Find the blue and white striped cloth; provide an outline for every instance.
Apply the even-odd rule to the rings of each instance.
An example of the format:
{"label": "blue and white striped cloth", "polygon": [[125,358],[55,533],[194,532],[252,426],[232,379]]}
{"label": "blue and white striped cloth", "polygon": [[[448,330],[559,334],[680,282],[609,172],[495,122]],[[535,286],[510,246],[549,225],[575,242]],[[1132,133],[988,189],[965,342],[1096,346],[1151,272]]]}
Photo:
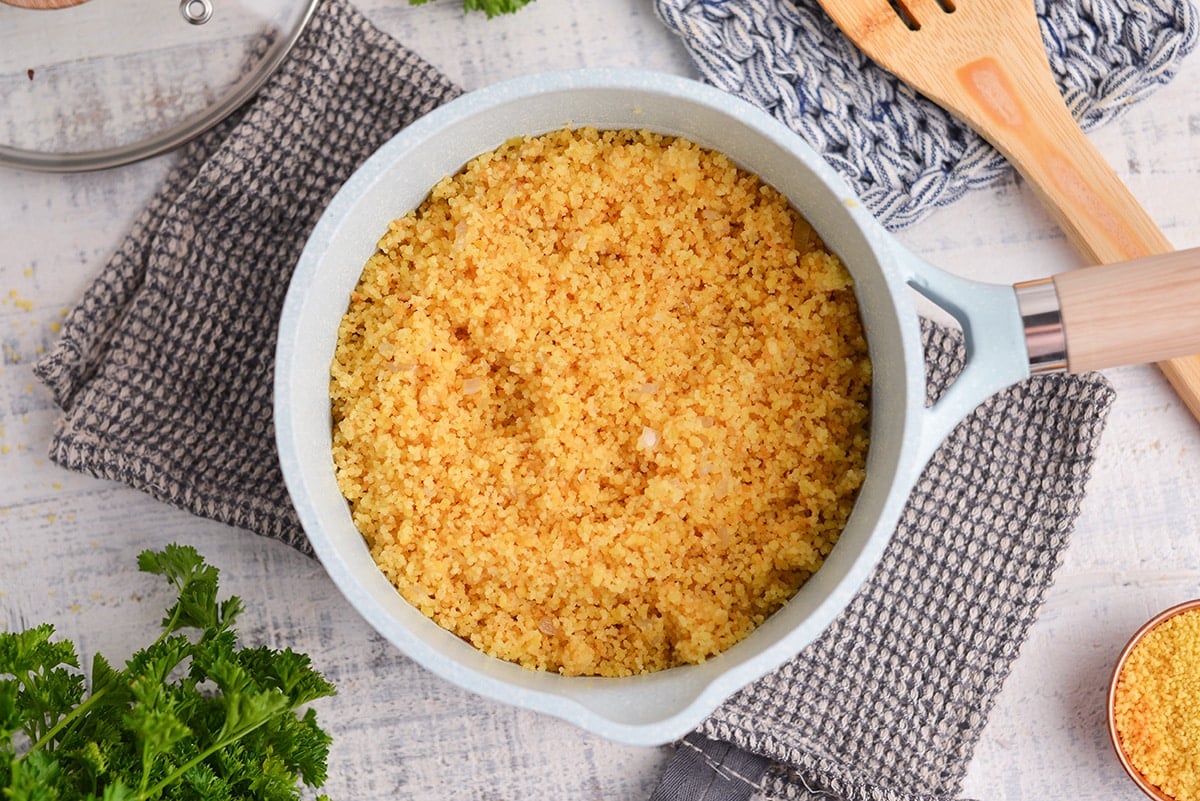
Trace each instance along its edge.
{"label": "blue and white striped cloth", "polygon": [[[765,108],[799,134],[847,179],[863,201],[885,225],[897,230],[918,220],[934,207],[951,203],[969,190],[991,184],[1011,170],[1005,159],[970,129],[872,62],[848,41],[815,0],[653,0],[659,19],[681,38],[706,81]],[[1085,130],[1106,122],[1172,78],[1182,57],[1193,49],[1200,35],[1200,22],[1188,0],[1034,0],[1051,66],[1068,105]]]}

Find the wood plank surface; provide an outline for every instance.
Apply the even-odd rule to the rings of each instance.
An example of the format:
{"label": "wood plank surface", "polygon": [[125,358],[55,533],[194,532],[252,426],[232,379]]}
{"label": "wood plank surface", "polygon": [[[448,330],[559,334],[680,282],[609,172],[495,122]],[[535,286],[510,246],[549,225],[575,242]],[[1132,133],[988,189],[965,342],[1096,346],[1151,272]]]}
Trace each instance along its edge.
{"label": "wood plank surface", "polygon": [[[32,375],[31,365],[55,338],[61,317],[100,268],[171,163],[170,156],[104,173],[55,176],[0,170],[0,626],[14,629],[49,620],[81,646],[85,659],[98,650],[118,660],[140,645],[161,615],[165,593],[135,570],[136,552],[180,540],[195,545],[222,569],[225,589],[245,599],[244,633],[247,640],[306,651],[336,682],[341,693],[316,707],[335,740],[327,789],[331,797],[361,801],[392,799],[647,799],[670,749],[618,746],[551,719],[470,696],[417,667],[370,631],[326,578],[318,564],[278,544],[168,508],[131,489],[61,470],[45,458],[56,414],[48,394]],[[1200,594],[1200,429],[1156,369],[1133,366],[1108,373],[1119,393],[1075,535],[1040,618],[991,715],[963,786],[968,796],[1008,801],[1058,796],[1119,799],[1136,796],[1105,741],[1103,702],[1111,664],[1132,631],[1154,611]],[[395,0],[363,0],[363,11],[467,88],[538,70],[576,66],[640,66],[688,75],[693,71],[680,44],[661,27],[646,0],[540,0],[513,18],[464,17],[458,0],[412,8]],[[1174,83],[1091,137],[1177,248],[1200,243],[1200,58],[1193,54]],[[941,210],[900,236],[917,253],[962,275],[1012,283],[1083,265],[1027,186],[1012,178]],[[461,769],[471,761],[487,771]]]}

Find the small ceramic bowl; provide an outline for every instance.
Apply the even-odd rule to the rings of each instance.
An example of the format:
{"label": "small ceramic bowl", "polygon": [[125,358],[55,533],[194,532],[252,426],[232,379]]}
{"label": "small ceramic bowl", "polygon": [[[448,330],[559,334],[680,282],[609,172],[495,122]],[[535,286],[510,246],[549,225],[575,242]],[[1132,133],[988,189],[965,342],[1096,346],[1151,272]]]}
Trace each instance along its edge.
{"label": "small ceramic bowl", "polygon": [[1153,617],[1140,627],[1129,640],[1121,652],[1111,676],[1107,698],[1107,720],[1110,740],[1123,769],[1139,789],[1150,798],[1156,801],[1175,801],[1173,797],[1165,793],[1158,787],[1150,782],[1132,763],[1121,742],[1116,723],[1116,699],[1118,683],[1127,661],[1133,651],[1149,633],[1168,620],[1186,612],[1200,610],[1200,599],[1194,599],[1168,608]]}

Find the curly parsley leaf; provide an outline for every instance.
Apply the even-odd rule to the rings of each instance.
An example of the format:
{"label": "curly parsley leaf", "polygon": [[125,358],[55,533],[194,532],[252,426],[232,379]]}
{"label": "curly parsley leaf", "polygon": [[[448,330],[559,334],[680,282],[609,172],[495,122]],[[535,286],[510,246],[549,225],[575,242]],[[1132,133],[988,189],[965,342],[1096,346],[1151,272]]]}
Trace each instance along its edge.
{"label": "curly parsley leaf", "polygon": [[[514,13],[534,0],[463,0],[464,10],[469,11],[482,11],[490,18],[503,14]],[[423,5],[430,0],[408,0],[413,5]]]}
{"label": "curly parsley leaf", "polygon": [[173,545],[138,555],[141,570],[166,578],[177,594],[163,619],[161,633],[117,670],[98,654],[92,659],[89,694],[73,643],[53,640],[54,628],[46,624],[18,633],[0,633],[0,797],[13,801],[143,801],[168,798],[174,801],[220,801],[224,799],[289,800],[300,798],[298,783],[317,788],[325,782],[330,738],[317,724],[316,712],[305,705],[335,693],[334,687],[312,667],[310,659],[289,649],[239,648],[233,624],[243,609],[237,596],[219,601],[219,574],[194,548]]}
{"label": "curly parsley leaf", "polygon": [[163,622],[164,634],[181,629],[192,628],[208,633],[224,630],[233,624],[242,609],[241,600],[235,596],[221,603],[217,602],[219,570],[207,564],[195,548],[189,546],[169,545],[161,552],[145,551],[138,556],[138,564],[141,571],[165,576],[178,592],[178,601],[167,610]]}

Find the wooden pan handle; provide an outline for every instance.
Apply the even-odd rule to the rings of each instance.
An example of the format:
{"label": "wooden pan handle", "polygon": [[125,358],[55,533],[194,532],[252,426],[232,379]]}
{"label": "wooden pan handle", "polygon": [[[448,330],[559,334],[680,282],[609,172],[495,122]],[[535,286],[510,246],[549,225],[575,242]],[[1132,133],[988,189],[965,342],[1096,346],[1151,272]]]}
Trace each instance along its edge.
{"label": "wooden pan handle", "polygon": [[[1039,58],[1014,58],[1003,63],[987,57],[962,68],[956,76],[974,107],[966,117],[985,121],[989,124],[976,126],[1022,173],[1067,235],[1074,247],[1092,264],[1107,264],[1172,252],[1174,247],[1083,132],[1064,104],[1042,52]],[[1160,368],[1193,415],[1200,420],[1200,355],[1187,355],[1159,362]],[[1129,300],[1127,279],[1107,284],[1118,306],[1126,306]],[[1145,321],[1151,321],[1160,311],[1150,303]],[[1168,325],[1167,320],[1161,316],[1154,327],[1160,334]],[[1193,305],[1191,315],[1200,315],[1200,306]]]}
{"label": "wooden pan handle", "polygon": [[1141,364],[1200,354],[1200,248],[1147,257],[1127,262],[1067,272],[1054,277],[1067,344],[1068,371],[1077,373],[1131,364]]}

